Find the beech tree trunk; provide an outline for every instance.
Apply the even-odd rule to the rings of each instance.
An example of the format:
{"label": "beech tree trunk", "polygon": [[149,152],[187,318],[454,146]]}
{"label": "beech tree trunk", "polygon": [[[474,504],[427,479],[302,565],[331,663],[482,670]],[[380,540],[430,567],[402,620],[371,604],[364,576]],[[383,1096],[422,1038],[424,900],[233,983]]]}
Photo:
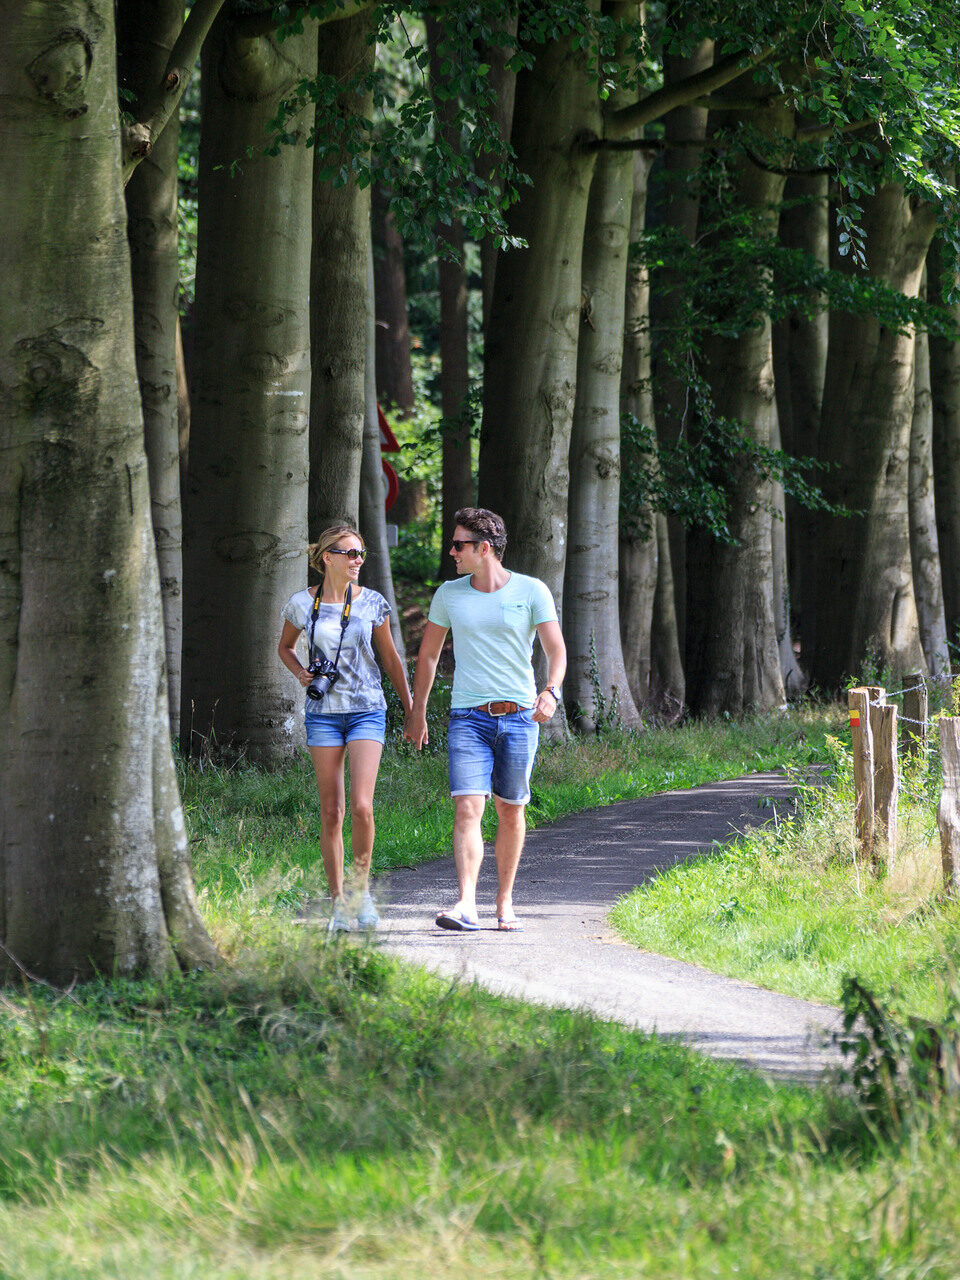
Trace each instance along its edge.
{"label": "beech tree trunk", "polygon": [[379,183],[374,183],[371,190],[371,212],[373,231],[376,317],[376,389],[382,403],[388,407],[392,406],[406,413],[415,406],[411,360],[411,339],[407,307],[407,291],[403,243],[390,208],[388,195]]}
{"label": "beech tree trunk", "polygon": [[[624,315],[633,188],[633,157],[629,151],[602,150],[593,172],[584,236],[581,283],[582,300],[575,403],[571,438],[567,552],[564,585],[564,630],[569,660],[563,693],[568,716],[576,728],[591,733],[612,715],[629,728],[641,722],[627,677],[621,643],[619,607],[620,394],[624,344]],[[636,4],[616,6],[623,13],[636,10]]]}
{"label": "beech tree trunk", "polygon": [[[315,174],[313,200],[313,248],[310,273],[310,320],[311,346],[309,526],[311,541],[325,528],[340,520],[358,523],[366,392],[365,383],[367,328],[367,280],[370,234],[370,187],[361,189],[353,177],[340,187]],[[366,42],[372,23],[372,10],[321,27],[319,39],[319,70],[342,79],[356,75],[373,63],[374,46]],[[339,109],[344,114],[370,115],[372,102],[369,94],[356,97],[342,96]]]}
{"label": "beech tree trunk", "polygon": [[[308,400],[310,393],[308,301],[311,157],[304,145],[285,146],[275,158],[263,154],[266,129],[284,93],[315,69],[316,28],[278,43],[274,37],[241,37],[229,17],[221,14],[205,44],[202,62],[203,115],[200,154],[200,204],[190,460],[186,498],[185,601],[181,743],[196,752],[212,732],[218,744],[244,749],[251,758],[272,763],[292,754],[299,692],[275,657],[282,605],[305,580]],[[297,124],[305,135],[309,122],[302,117]]]}
{"label": "beech tree trunk", "polygon": [[[796,313],[774,325],[773,345],[778,417],[784,448],[794,456],[817,457],[828,338],[828,314],[825,306],[809,318]],[[780,220],[780,241],[785,247],[803,250],[826,267],[829,263],[829,204],[826,176],[793,175],[787,180]],[[815,574],[817,525],[816,514],[789,498],[786,502],[786,526],[791,603],[799,624],[801,644],[808,643],[813,634],[817,591]]]}
{"label": "beech tree trunk", "polygon": [[[134,302],[135,347],[143,413],[154,529],[162,592],[168,696],[172,734],[179,732],[182,625],[182,536],[177,365],[178,293],[179,276],[177,242],[177,177],[178,121],[175,114],[155,142],[149,156],[136,167],[125,190]],[[126,91],[125,108],[139,119],[145,116],[139,105],[165,73],[171,51],[183,24],[184,0],[160,0],[148,7],[125,0],[117,6],[118,40],[118,71],[121,87]]]}
{"label": "beech tree trunk", "polygon": [[[495,114],[500,133],[506,144],[511,139],[516,87],[516,73],[508,67],[513,46],[494,43],[484,47],[484,61],[489,64],[488,80],[495,97]],[[484,333],[486,333],[492,302],[496,268],[500,251],[498,241],[493,236],[485,236],[480,245],[482,288],[482,309]],[[500,158],[496,153],[484,153],[477,158],[477,168],[483,178],[490,180],[495,162]],[[508,11],[503,14],[502,30],[513,39],[517,34],[517,15]]]}
{"label": "beech tree trunk", "polygon": [[561,610],[567,534],[568,463],[576,378],[580,312],[580,282],[584,224],[596,152],[584,145],[585,135],[599,135],[600,121],[596,85],[591,82],[585,52],[570,38],[531,48],[536,58],[533,68],[518,75],[513,140],[520,168],[533,179],[512,211],[511,232],[525,238],[529,247],[504,254],[498,264],[485,353],[484,399],[479,472],[479,502],[504,516],[510,541],[507,556],[511,567],[544,580]]}
{"label": "beech tree trunk", "polygon": [[[620,581],[619,588],[621,642],[627,676],[636,706],[664,718],[674,718],[683,707],[685,689],[677,626],[667,518],[648,506],[636,513],[636,521],[621,522],[619,550]],[[655,421],[651,367],[650,319],[650,276],[645,262],[628,259],[626,283],[623,364],[621,375],[620,409],[653,428]],[[636,151],[633,163],[633,193],[629,239],[632,246],[639,239],[646,221],[647,189],[651,158],[642,151]],[[632,465],[629,453],[623,451],[622,466]]]}
{"label": "beech tree trunk", "polygon": [[[467,281],[464,257],[464,234],[462,222],[453,220],[436,224],[440,312],[440,383],[442,416],[446,419],[442,439],[442,536],[444,540],[453,532],[455,511],[475,504],[469,424],[463,420],[465,399],[469,390]],[[456,123],[457,99],[441,96],[445,78],[442,72],[443,26],[438,20],[428,15],[426,21],[430,54],[430,72],[437,122],[442,134],[455,155],[461,150]],[[442,545],[437,573],[441,580],[456,577],[456,568],[446,545]]]}
{"label": "beech tree trunk", "polygon": [[[731,463],[728,483],[729,507],[728,525],[737,543],[721,544],[701,534],[688,542],[690,632],[688,640],[687,686],[691,707],[706,715],[764,710],[781,705],[785,697],[780,668],[774,612],[772,542],[770,514],[772,484],[757,474],[753,466],[741,460]],[[770,446],[776,418],[771,325],[768,315],[758,314],[753,325],[734,337],[715,337],[708,343],[708,380],[712,389],[716,416],[737,422],[744,435],[761,446]],[[746,156],[734,163],[730,177],[737,190],[737,206],[752,210],[759,234],[775,231],[784,177],[757,166]],[[750,116],[753,127],[776,136],[790,133],[793,124],[786,106],[759,109]],[[692,546],[699,548],[694,566]]]}
{"label": "beech tree trunk", "polygon": [[[960,641],[960,338],[947,338],[931,335],[929,341],[932,399],[934,474],[938,539],[947,634],[954,645]],[[931,300],[943,304],[948,282],[943,280],[943,247],[939,236],[934,239],[930,252],[929,291]],[[960,334],[960,304],[954,303],[950,308],[955,333]]]}
{"label": "beech tree trunk", "polygon": [[[819,519],[817,582],[820,591],[812,666],[813,679],[825,689],[836,688],[847,675],[857,673],[866,657],[897,674],[924,669],[911,568],[907,486],[914,389],[913,374],[914,338],[912,331],[898,332],[873,319],[835,313],[831,315],[821,433],[822,457],[834,467],[823,474],[823,491],[834,502],[866,513],[846,520],[822,514]],[[868,270],[893,288],[915,298],[935,224],[934,209],[911,199],[898,184],[887,184],[862,203]],[[848,256],[836,262],[841,270],[854,271]]]}
{"label": "beech tree trunk", "polygon": [[[771,535],[774,623],[779,657],[781,677],[786,697],[798,697],[808,688],[808,681],[798,662],[794,647],[791,612],[791,584],[787,546],[788,519],[784,491],[781,484],[775,481],[772,485]],[[771,435],[771,447],[779,450],[782,446],[779,423],[775,409]]]}
{"label": "beech tree trunk", "polygon": [[6,5],[0,49],[0,164],[0,270],[8,286],[0,313],[0,875],[0,978],[17,977],[24,969],[60,984],[98,974],[161,974],[177,965],[214,964],[217,956],[197,913],[170,743],[162,614],[133,336],[133,308],[119,145],[114,6],[106,0],[66,0],[58,5]]}
{"label": "beech tree trunk", "polygon": [[398,652],[404,657],[404,644],[396,602],[386,530],[384,476],[382,465],[381,439],[377,403],[375,364],[376,337],[375,332],[374,265],[372,240],[368,257],[367,320],[367,338],[365,372],[365,419],[360,494],[360,526],[368,553],[363,569],[363,582],[383,595],[391,607],[391,629]]}
{"label": "beech tree trunk", "polygon": [[[666,224],[678,228],[692,245],[699,217],[700,195],[696,175],[702,154],[700,147],[688,145],[705,139],[709,112],[701,106],[688,105],[675,109],[664,116],[665,150],[661,217]],[[688,426],[688,390],[684,380],[663,354],[674,342],[686,296],[685,283],[675,271],[665,270],[662,274],[653,309],[654,328],[659,333],[658,354],[655,358],[653,387],[658,435],[663,445],[674,445]],[[687,625],[686,529],[676,517],[668,517],[672,572],[674,580],[676,621],[682,652],[685,656]],[[675,84],[710,67],[714,59],[714,42],[706,39],[694,48],[688,57],[664,56],[664,84]],[[685,22],[685,3],[670,3],[666,18],[671,27]]]}
{"label": "beech tree trunk", "polygon": [[[915,341],[914,374],[914,400],[908,478],[911,562],[921,642],[930,673],[937,678],[949,670],[949,665],[934,494],[933,433],[929,340],[926,332],[916,332]],[[925,280],[921,286],[921,295],[926,296]]]}

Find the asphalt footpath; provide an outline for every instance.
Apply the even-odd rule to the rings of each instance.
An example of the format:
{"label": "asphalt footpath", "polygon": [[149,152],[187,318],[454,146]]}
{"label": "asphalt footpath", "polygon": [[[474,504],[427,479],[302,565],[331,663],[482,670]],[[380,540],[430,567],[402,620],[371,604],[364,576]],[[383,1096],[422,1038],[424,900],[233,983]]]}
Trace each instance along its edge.
{"label": "asphalt footpath", "polygon": [[453,855],[414,868],[393,870],[376,887],[382,918],[377,937],[386,950],[411,963],[479,985],[494,992],[552,1006],[584,1009],[642,1030],[682,1039],[696,1050],[749,1065],[778,1078],[813,1082],[838,1061],[830,1036],[840,1026],[838,1009],[785,996],[624,944],[607,924],[607,913],[618,898],[665,869],[789,811],[793,788],[781,775],[766,773],[616,804],[577,814],[528,833],[514,894],[515,907],[525,926],[522,933],[499,932],[495,915],[496,874],[492,847],[487,847],[479,883],[480,931],[456,933],[435,927],[436,912],[457,900]]}

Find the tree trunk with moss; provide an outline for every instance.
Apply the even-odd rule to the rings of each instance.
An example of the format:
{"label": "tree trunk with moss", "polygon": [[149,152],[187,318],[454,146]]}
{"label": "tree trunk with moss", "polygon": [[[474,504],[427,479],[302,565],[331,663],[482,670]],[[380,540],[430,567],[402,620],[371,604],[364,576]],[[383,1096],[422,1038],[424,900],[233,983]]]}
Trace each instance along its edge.
{"label": "tree trunk with moss", "polygon": [[17,977],[24,969],[61,984],[96,974],[159,975],[175,967],[216,963],[216,954],[197,912],[170,741],[161,604],[133,337],[133,309],[119,145],[114,6],[106,0],[68,0],[57,6],[8,6],[0,57],[0,79],[19,88],[0,102],[2,279],[19,282],[0,309],[0,733],[0,977]]}
{"label": "tree trunk with moss", "polygon": [[[179,733],[182,620],[182,527],[180,483],[177,348],[179,272],[177,238],[178,123],[175,115],[154,143],[150,155],[137,166],[125,189],[134,301],[135,347],[143,410],[154,529],[163,603],[167,681],[172,733]],[[117,6],[118,40],[118,72],[121,88],[126,91],[125,108],[139,119],[145,114],[141,104],[165,72],[171,51],[183,25],[184,0],[167,0],[145,7],[127,0]]]}
{"label": "tree trunk with moss", "polygon": [[376,322],[376,387],[378,396],[386,409],[396,408],[406,414],[414,407],[414,399],[411,354],[412,343],[407,310],[407,290],[403,243],[389,205],[389,194],[380,183],[374,182],[371,188],[371,211],[374,253]]}
{"label": "tree trunk with moss", "polygon": [[[311,541],[325,528],[342,520],[358,523],[366,396],[367,280],[370,233],[370,189],[358,185],[353,175],[340,187],[322,175],[318,152],[313,195],[313,249],[309,279],[311,347],[309,526]],[[342,80],[357,75],[372,64],[375,46],[367,43],[372,20],[370,11],[321,27],[319,39],[319,71]],[[344,115],[360,114],[368,118],[373,108],[370,94],[342,96],[337,108]],[[318,130],[323,131],[324,120],[317,119]]]}
{"label": "tree trunk with moss", "polygon": [[200,205],[190,461],[186,499],[185,596],[181,741],[185,749],[198,752],[212,733],[218,745],[243,749],[251,758],[272,763],[292,754],[299,690],[277,660],[276,647],[281,607],[305,578],[308,406],[310,391],[308,288],[309,281],[311,156],[302,143],[283,147],[277,156],[263,155],[266,130],[284,93],[315,68],[316,28],[281,42],[270,36],[242,37],[228,16],[220,15],[203,51],[203,112],[200,154]]}
{"label": "tree trunk with moss", "polygon": [[[911,567],[908,500],[908,470],[913,411],[913,332],[898,332],[874,318],[832,313],[821,431],[821,456],[832,468],[823,473],[822,487],[829,500],[865,514],[844,518],[821,515],[816,578],[820,590],[811,674],[820,687],[831,689],[859,671],[867,658],[879,670],[889,668],[895,675],[924,669]],[[936,225],[934,209],[911,199],[899,185],[888,184],[864,200],[862,221],[866,236],[867,270],[906,296],[917,297],[926,254]],[[857,270],[845,256],[834,263],[843,271]]]}

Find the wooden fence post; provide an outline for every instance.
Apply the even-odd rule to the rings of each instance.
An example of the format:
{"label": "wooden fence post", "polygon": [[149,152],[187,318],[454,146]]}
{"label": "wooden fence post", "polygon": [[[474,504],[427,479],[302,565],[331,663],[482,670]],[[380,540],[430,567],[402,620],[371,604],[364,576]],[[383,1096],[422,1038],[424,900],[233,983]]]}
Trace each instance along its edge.
{"label": "wooden fence post", "polygon": [[871,723],[874,753],[874,828],[873,865],[876,872],[892,870],[897,848],[898,797],[899,775],[897,753],[898,738],[897,731],[898,709],[894,704],[871,707]]}
{"label": "wooden fence post", "polygon": [[874,787],[873,742],[871,728],[868,690],[862,686],[848,691],[848,702],[851,732],[855,794],[855,826],[861,857],[872,865],[874,837]]}
{"label": "wooden fence post", "polygon": [[939,723],[942,765],[943,787],[938,808],[938,822],[940,830],[942,865],[945,892],[952,896],[960,893],[960,717],[943,717]]}
{"label": "wooden fence post", "polygon": [[901,750],[904,758],[909,756],[922,761],[927,757],[927,742],[928,692],[923,674],[916,673],[906,676],[903,700],[901,727]]}

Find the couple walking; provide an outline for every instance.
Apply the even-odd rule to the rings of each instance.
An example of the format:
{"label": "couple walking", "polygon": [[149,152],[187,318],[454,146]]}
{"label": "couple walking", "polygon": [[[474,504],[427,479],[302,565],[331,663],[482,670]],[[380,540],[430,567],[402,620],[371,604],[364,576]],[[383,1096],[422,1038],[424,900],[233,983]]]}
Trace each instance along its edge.
{"label": "couple walking", "polygon": [[[480,928],[476,889],[483,853],[481,821],[487,798],[493,794],[498,820],[495,853],[498,877],[497,920],[502,931],[522,928],[513,908],[513,887],[525,835],[525,811],[540,725],[556,713],[567,660],[552,594],[540,580],[506,570],[502,562],[507,539],[503,519],[484,508],[465,508],[456,513],[451,549],[459,577],[440,586],[434,595],[416,666],[412,698],[390,631],[388,604],[377,591],[354,587],[366,552],[360,534],[344,525],[326,531],[311,549],[310,564],[323,575],[320,586],[297,593],[286,605],[278,655],[306,689],[315,678],[300,662],[294,649],[301,630],[312,630],[311,659],[318,648],[327,656],[339,648],[339,675],[320,703],[305,705],[307,742],[315,768],[321,805],[321,850],[333,904],[331,930],[352,928],[343,893],[344,762],[349,753],[354,864],[361,893],[356,923],[362,928],[376,928],[377,915],[368,884],[374,832],[372,798],[385,735],[385,701],[374,656],[374,647],[405,709],[405,738],[419,749],[428,741],[426,708],[447,630],[452,631],[455,663],[448,740],[449,781],[455,809],[453,851],[459,886],[458,902],[436,915],[437,926],[463,932]],[[531,660],[534,635],[539,635],[548,663],[547,685],[537,692]]]}

